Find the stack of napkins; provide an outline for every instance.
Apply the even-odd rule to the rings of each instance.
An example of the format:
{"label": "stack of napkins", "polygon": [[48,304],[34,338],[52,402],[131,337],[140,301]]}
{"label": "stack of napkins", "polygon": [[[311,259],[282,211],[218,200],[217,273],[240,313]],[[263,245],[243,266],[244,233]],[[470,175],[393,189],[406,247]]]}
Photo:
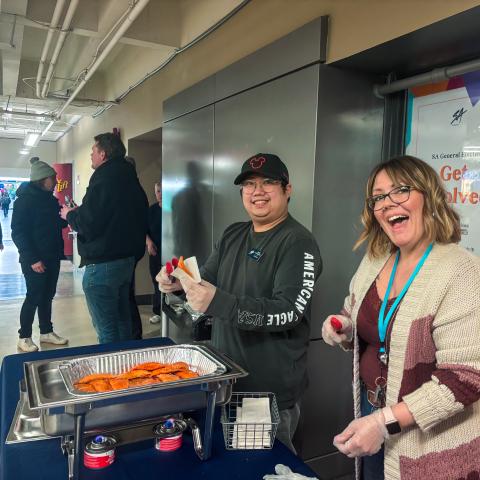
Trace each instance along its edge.
{"label": "stack of napkins", "polygon": [[237,407],[237,418],[234,427],[232,442],[232,447],[236,449],[258,449],[269,448],[271,445],[271,436],[272,424],[269,397],[263,397],[261,398],[243,398],[242,405]]}

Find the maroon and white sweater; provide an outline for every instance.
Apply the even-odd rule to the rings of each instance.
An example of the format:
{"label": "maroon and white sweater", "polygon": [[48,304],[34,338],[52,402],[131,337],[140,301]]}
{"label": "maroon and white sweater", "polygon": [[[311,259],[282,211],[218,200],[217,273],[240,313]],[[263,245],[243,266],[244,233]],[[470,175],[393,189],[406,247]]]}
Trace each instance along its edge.
{"label": "maroon and white sweater", "polygon": [[[385,443],[385,480],[392,480],[471,480],[480,478],[480,259],[455,244],[443,245],[435,244],[429,256],[400,304],[392,329],[388,370],[387,405],[392,405],[404,400],[415,419],[416,425],[403,430],[400,434],[391,436]],[[359,309],[368,289],[383,267],[389,255],[378,258],[364,257],[350,285],[350,293],[345,301],[343,314],[350,316],[355,324]],[[354,394],[355,416],[360,417],[359,339],[354,334]]]}

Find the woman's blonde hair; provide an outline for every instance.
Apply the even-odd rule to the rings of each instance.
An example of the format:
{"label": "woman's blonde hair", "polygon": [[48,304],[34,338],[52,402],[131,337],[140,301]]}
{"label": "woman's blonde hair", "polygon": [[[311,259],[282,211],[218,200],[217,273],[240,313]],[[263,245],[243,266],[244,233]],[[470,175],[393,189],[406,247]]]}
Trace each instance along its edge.
{"label": "woman's blonde hair", "polygon": [[395,251],[397,248],[385,233],[376,219],[373,210],[368,207],[368,200],[372,195],[373,188],[376,177],[381,171],[385,171],[395,185],[408,185],[413,187],[424,195],[424,205],[423,212],[425,232],[429,240],[444,244],[460,242],[461,236],[460,221],[459,216],[447,202],[447,193],[438,175],[432,167],[425,162],[413,156],[398,156],[378,165],[372,171],[367,182],[365,203],[361,218],[364,229],[354,246],[354,251],[367,241],[367,254],[373,257],[377,257],[383,254]]}

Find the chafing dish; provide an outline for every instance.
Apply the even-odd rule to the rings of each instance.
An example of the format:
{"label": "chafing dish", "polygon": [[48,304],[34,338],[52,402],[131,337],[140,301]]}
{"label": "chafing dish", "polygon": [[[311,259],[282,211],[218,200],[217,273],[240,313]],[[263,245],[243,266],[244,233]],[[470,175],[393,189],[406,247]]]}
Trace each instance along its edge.
{"label": "chafing dish", "polygon": [[[166,415],[205,409],[205,424],[202,444],[198,428],[194,422],[190,422],[194,436],[197,454],[202,460],[209,459],[211,452],[211,439],[215,406],[227,403],[231,397],[233,383],[248,373],[214,348],[203,345],[181,345],[121,351],[113,353],[26,362],[24,366],[26,391],[23,395],[23,410],[27,410],[30,416],[37,411],[43,436],[63,436],[62,444],[69,456],[70,478],[79,479],[79,466],[83,456],[83,443],[85,432],[111,431],[115,429],[131,430],[135,426],[145,426]],[[140,386],[114,391],[89,393],[77,391],[75,384],[82,376],[93,373],[124,373],[136,364],[149,361],[168,363],[185,360],[191,369],[199,373],[198,377],[171,382]],[[19,422],[15,417],[12,427]],[[22,410],[21,400],[17,409]]]}

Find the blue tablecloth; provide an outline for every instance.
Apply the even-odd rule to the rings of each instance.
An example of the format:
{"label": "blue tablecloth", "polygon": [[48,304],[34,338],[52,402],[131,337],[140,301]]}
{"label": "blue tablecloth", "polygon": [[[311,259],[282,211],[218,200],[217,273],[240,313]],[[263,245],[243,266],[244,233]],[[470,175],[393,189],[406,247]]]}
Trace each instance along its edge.
{"label": "blue tablecloth", "polygon": [[[166,453],[158,452],[153,445],[153,440],[123,446],[116,449],[116,463],[105,469],[96,471],[83,468],[81,474],[84,480],[156,480],[163,478],[171,480],[204,479],[212,480],[261,479],[265,473],[274,473],[274,466],[278,463],[286,464],[294,471],[307,476],[315,476],[313,472],[281,443],[276,441],[273,450],[251,451],[227,451],[224,446],[222,432],[216,419],[211,459],[203,462],[196,456],[190,435],[184,435],[183,447],[175,452]],[[2,438],[0,449],[0,480],[68,480],[67,461],[60,450],[60,438],[6,445],[5,442],[19,397],[18,383],[23,377],[23,362],[74,355],[82,355],[131,348],[142,348],[172,344],[171,340],[163,338],[145,340],[38,352],[30,354],[18,354],[5,357],[0,372],[0,430]]]}

